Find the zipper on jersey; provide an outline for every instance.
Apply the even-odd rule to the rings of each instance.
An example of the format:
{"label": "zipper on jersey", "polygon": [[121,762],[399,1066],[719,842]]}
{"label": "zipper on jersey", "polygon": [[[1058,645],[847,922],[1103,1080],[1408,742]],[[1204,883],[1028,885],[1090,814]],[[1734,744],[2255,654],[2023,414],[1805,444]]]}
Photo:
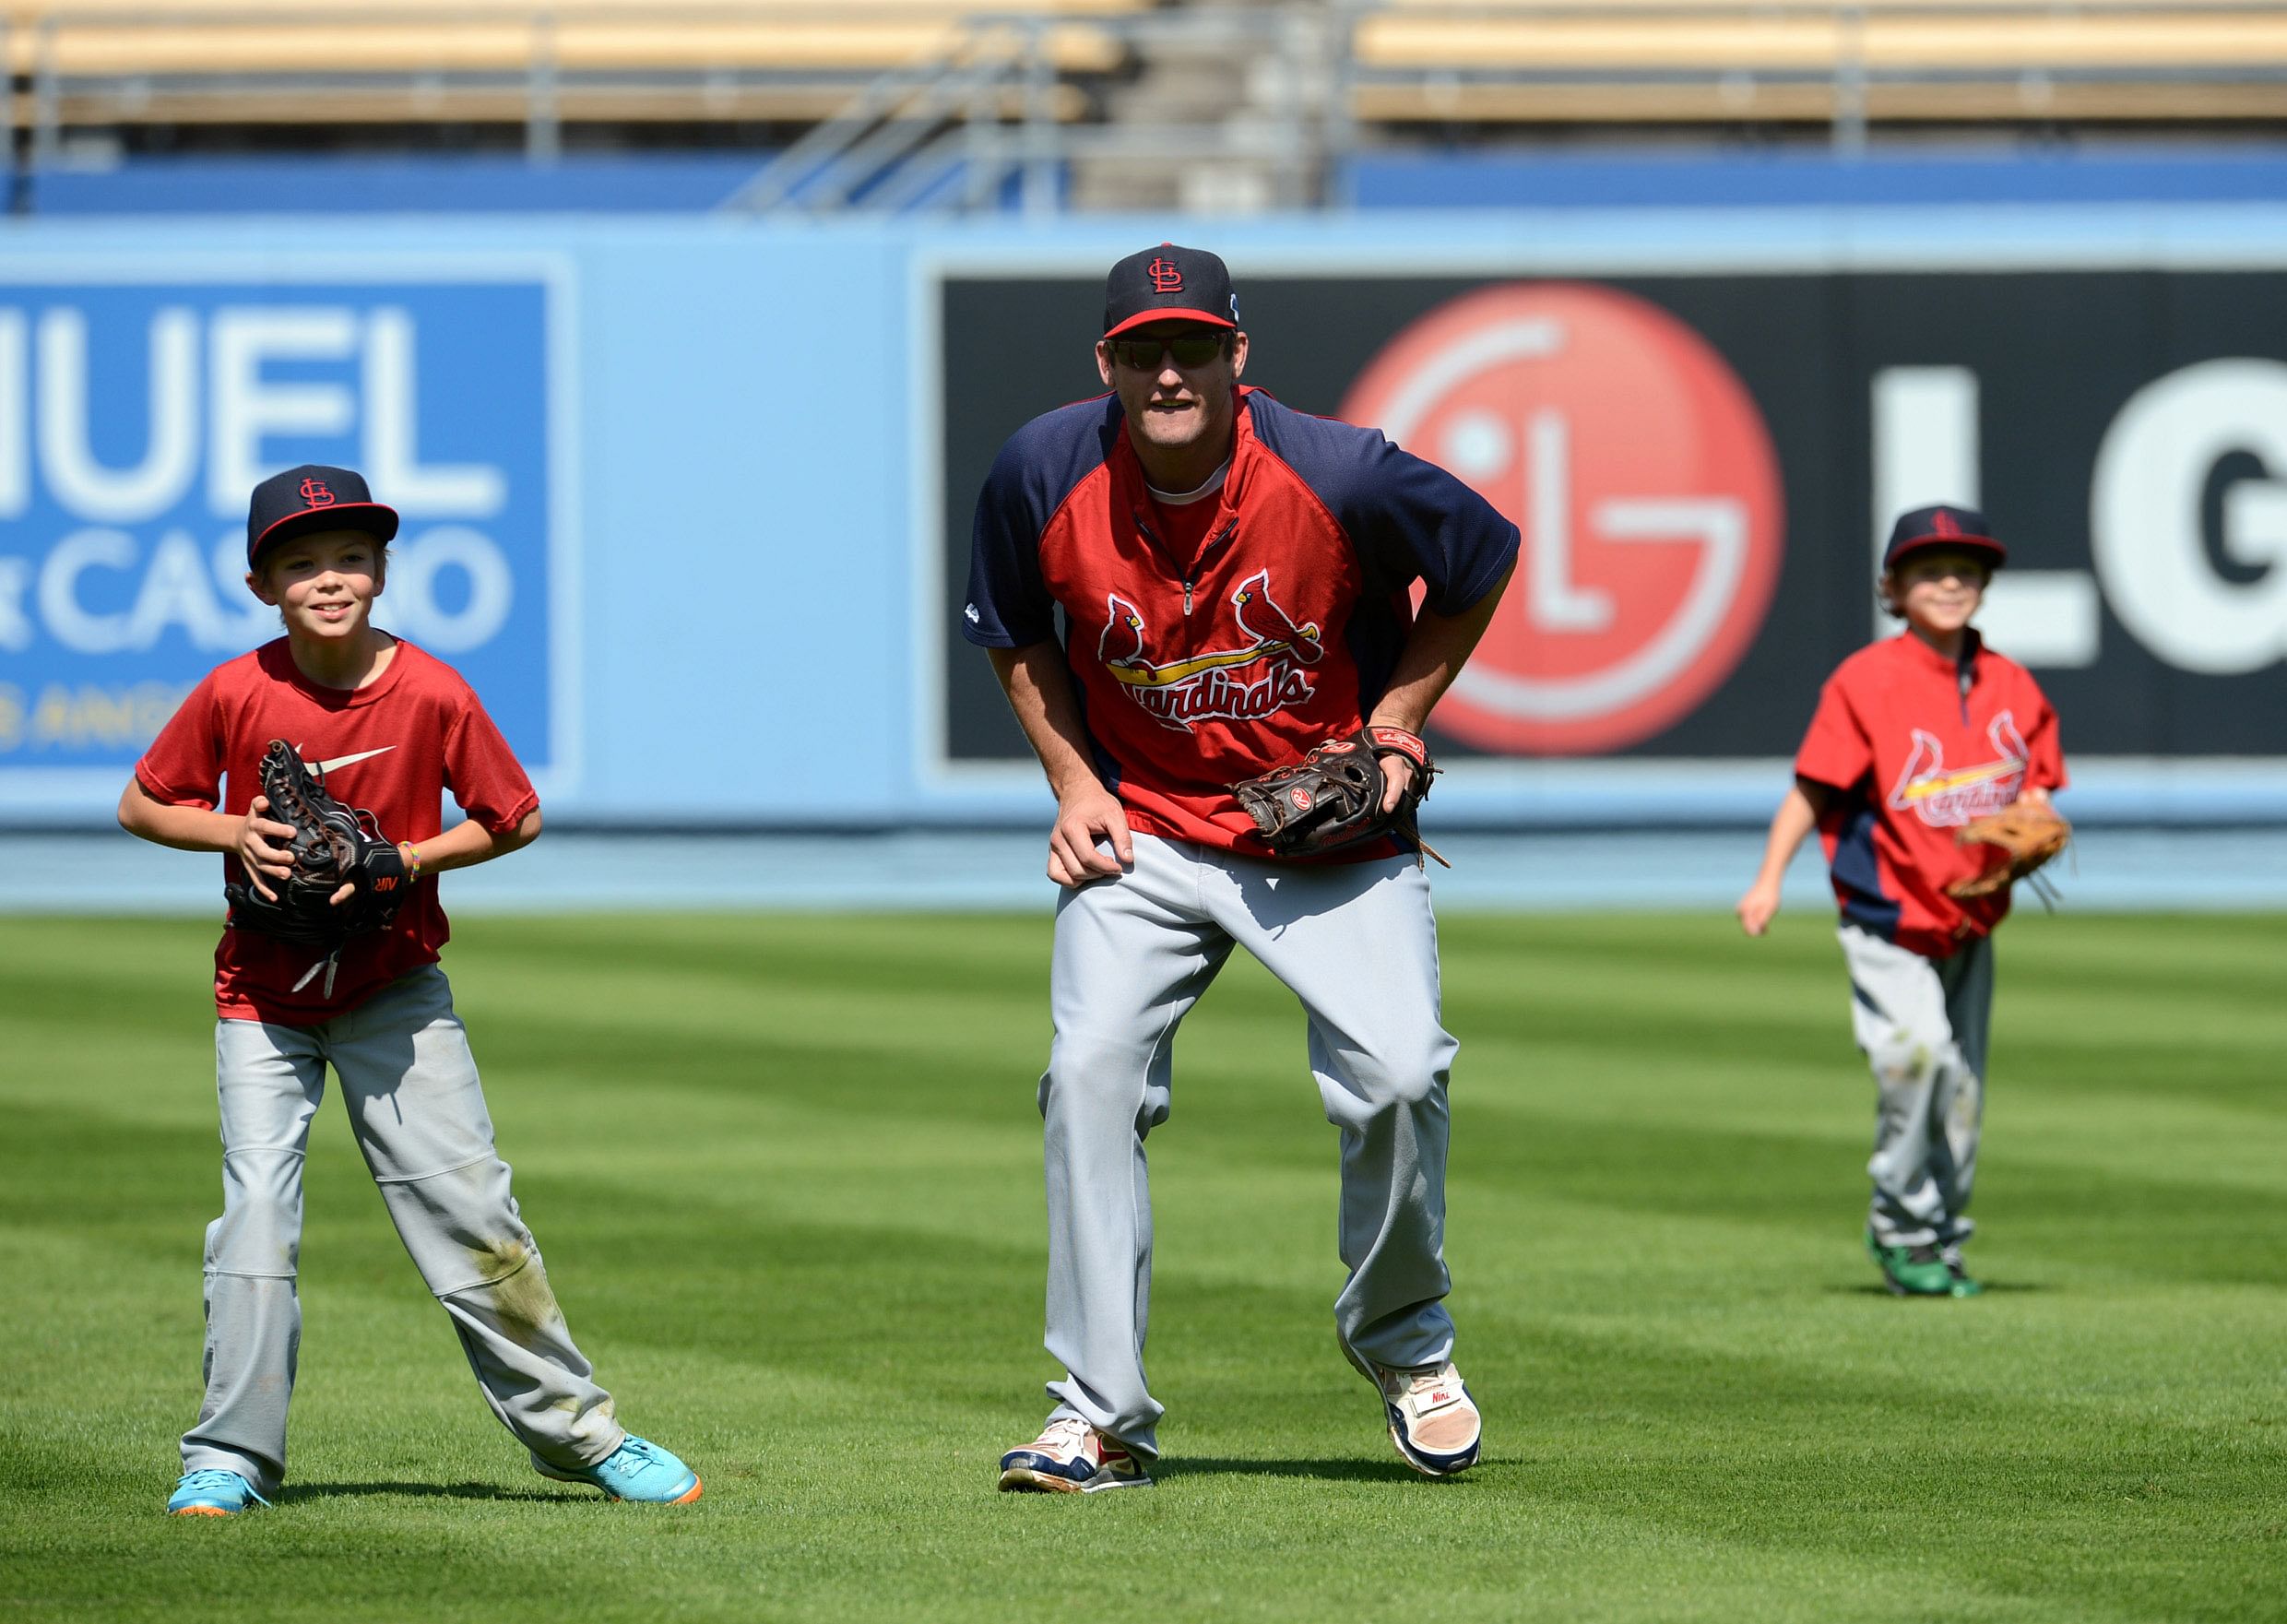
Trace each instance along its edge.
{"label": "zipper on jersey", "polygon": [[[1193,611],[1195,586],[1209,555],[1234,534],[1237,521],[1233,518],[1202,545],[1196,556],[1184,569],[1182,578],[1183,599],[1182,614],[1189,619]],[[1140,508],[1132,516],[1138,529],[1152,545],[1164,555],[1172,559],[1172,551],[1151,527]]]}
{"label": "zipper on jersey", "polygon": [[1232,535],[1236,528],[1236,519],[1228,522],[1202,546],[1197,556],[1187,569],[1183,582],[1183,614],[1188,619],[1192,612],[1193,590],[1196,579],[1208,556]]}

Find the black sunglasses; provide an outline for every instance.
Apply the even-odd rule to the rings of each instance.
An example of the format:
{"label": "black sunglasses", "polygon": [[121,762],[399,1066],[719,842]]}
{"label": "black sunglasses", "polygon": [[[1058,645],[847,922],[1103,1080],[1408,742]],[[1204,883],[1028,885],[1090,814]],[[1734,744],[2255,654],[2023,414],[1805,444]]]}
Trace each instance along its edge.
{"label": "black sunglasses", "polygon": [[1224,351],[1227,339],[1220,334],[1166,338],[1118,338],[1107,341],[1116,362],[1129,369],[1138,371],[1158,371],[1163,354],[1171,356],[1178,368],[1191,369],[1205,365]]}

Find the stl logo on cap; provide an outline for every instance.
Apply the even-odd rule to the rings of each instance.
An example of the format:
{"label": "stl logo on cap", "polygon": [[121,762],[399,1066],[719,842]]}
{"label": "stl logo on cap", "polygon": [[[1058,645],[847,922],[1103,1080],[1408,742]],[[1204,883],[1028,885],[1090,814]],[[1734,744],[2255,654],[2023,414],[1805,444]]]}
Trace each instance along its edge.
{"label": "stl logo on cap", "polygon": [[1463,295],[1412,323],[1370,361],[1337,412],[1451,469],[1521,527],[1523,543],[1514,585],[1437,713],[1440,728],[1482,750],[1512,754],[1577,754],[1621,749],[1652,737],[1690,714],[1735,670],[1760,626],[1775,586],[1783,543],[1782,483],[1769,433],[1751,397],[1723,358],[1686,324],[1645,300],[1591,284],[1513,283]]}
{"label": "stl logo on cap", "polygon": [[302,480],[298,491],[307,506],[314,507],[331,506],[338,499],[326,483],[313,477]]}
{"label": "stl logo on cap", "polygon": [[1145,267],[1156,294],[1168,294],[1181,291],[1183,288],[1183,276],[1179,265],[1163,256],[1156,256]]}

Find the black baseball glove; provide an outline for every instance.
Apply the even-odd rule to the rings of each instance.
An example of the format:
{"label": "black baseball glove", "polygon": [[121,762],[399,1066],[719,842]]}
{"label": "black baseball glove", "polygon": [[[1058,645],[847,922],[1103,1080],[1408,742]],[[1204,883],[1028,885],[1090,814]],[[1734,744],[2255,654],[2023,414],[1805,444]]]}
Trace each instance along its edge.
{"label": "black baseball glove", "polygon": [[[1416,811],[1437,772],[1425,742],[1416,735],[1393,727],[1368,726],[1352,737],[1327,740],[1308,752],[1301,761],[1229,787],[1275,855],[1286,857],[1313,856],[1341,850],[1387,835],[1450,867],[1417,834]],[[1412,764],[1412,776],[1392,812],[1381,811],[1387,781],[1380,761],[1392,754]]]}
{"label": "black baseball glove", "polygon": [[[373,813],[350,808],[334,797],[291,745],[274,739],[258,766],[269,819],[292,828],[290,876],[263,878],[272,896],[266,897],[249,882],[226,884],[231,924],[325,951],[318,966],[330,966],[342,944],[354,935],[384,930],[392,923],[409,886],[405,861],[397,847],[382,836]],[[337,906],[331,898],[345,883],[355,887],[354,895]]]}

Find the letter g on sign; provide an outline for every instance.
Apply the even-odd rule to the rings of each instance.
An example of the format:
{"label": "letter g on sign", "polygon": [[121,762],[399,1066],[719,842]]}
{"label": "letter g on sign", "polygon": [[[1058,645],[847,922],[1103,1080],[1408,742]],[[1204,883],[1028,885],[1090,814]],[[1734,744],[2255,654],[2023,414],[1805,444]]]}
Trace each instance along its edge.
{"label": "letter g on sign", "polygon": [[[2098,453],[2091,494],[2092,549],[2107,603],[2120,622],[2155,655],[2181,670],[2215,675],[2258,670],[2287,655],[2287,364],[2269,360],[2233,359],[2202,362],[2171,373],[2138,391],[2117,415]],[[2220,543],[2227,558],[2266,571],[2258,580],[2243,584],[2219,575],[2209,560],[2202,533],[2203,493],[2214,466],[2225,456],[2244,452],[2258,456],[2274,477],[2236,482],[2223,495]]]}

